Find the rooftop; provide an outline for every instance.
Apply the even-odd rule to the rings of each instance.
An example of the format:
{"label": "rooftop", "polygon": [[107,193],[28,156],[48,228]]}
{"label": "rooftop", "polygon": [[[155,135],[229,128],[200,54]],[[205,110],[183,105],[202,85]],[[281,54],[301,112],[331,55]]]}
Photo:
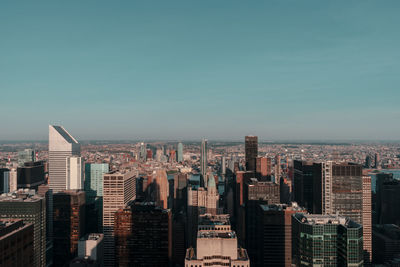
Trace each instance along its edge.
{"label": "rooftop", "polygon": [[199,216],[199,220],[198,225],[230,225],[229,216],[228,214],[217,215],[205,214]]}
{"label": "rooftop", "polygon": [[341,216],[337,215],[333,215],[325,214],[327,215],[315,214],[309,214],[297,213],[293,216],[302,223],[304,224],[315,225],[327,225],[325,224],[341,225],[345,226],[348,228],[358,228],[362,226],[358,224]]}
{"label": "rooftop", "polygon": [[10,193],[4,193],[0,195],[0,202],[34,202],[42,199],[42,197],[36,194],[34,189],[19,189],[18,190]]}
{"label": "rooftop", "polygon": [[226,232],[207,231],[199,231],[197,235],[197,238],[217,238],[232,239],[236,238],[236,234],[234,231]]}
{"label": "rooftop", "polygon": [[263,204],[259,206],[265,211],[281,211],[285,210],[296,211],[303,211],[306,209],[301,207],[296,203],[298,202],[293,202],[290,204],[277,204],[265,205]]}

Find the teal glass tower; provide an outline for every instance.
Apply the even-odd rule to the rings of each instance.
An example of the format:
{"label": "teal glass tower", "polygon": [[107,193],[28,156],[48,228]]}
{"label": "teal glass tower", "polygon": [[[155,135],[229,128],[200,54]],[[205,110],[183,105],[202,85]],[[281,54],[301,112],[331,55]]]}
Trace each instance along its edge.
{"label": "teal glass tower", "polygon": [[84,188],[86,195],[86,202],[88,206],[88,212],[87,210],[88,220],[88,225],[90,225],[89,220],[93,220],[92,223],[97,225],[97,231],[101,230],[102,224],[103,197],[103,175],[109,172],[109,164],[105,163],[86,163],[85,166],[85,181]]}

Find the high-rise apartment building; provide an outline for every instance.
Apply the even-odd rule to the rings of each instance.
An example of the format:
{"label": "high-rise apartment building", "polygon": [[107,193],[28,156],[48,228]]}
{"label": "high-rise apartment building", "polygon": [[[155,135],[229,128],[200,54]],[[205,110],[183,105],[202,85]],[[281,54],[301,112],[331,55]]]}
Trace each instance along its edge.
{"label": "high-rise apartment building", "polygon": [[296,213],[307,212],[302,208],[300,208],[296,203],[292,203],[289,205],[283,204],[263,205],[259,205],[257,211],[257,224],[256,229],[257,237],[257,256],[254,262],[252,262],[252,266],[257,266],[264,267],[262,266],[291,267],[292,265],[292,215]]}
{"label": "high-rise apartment building", "polygon": [[71,156],[66,159],[66,189],[69,190],[83,190],[84,188],[84,167],[83,158],[78,156]]}
{"label": "high-rise apartment building", "polygon": [[362,225],[358,224],[353,221],[340,216],[328,215],[318,215],[297,213],[292,216],[292,251],[294,263],[297,266],[363,266],[363,234]]}
{"label": "high-rise apartment building", "polygon": [[49,125],[49,184],[54,193],[56,193],[67,189],[67,158],[74,156],[80,156],[80,145],[76,139],[71,135],[61,126]]}
{"label": "high-rise apartment building", "polygon": [[54,215],[54,222],[53,220],[54,228],[54,264],[57,266],[61,266],[72,259],[77,255],[78,241],[85,233],[85,195],[84,191],[76,190],[65,190],[67,191],[59,192],[53,195]]}
{"label": "high-rise apartment building", "polygon": [[5,219],[7,220],[0,219],[0,266],[10,266],[21,267],[34,266],[34,252],[33,248],[34,232],[34,228],[32,223],[27,223],[19,219]]}
{"label": "high-rise apartment building", "polygon": [[371,177],[367,175],[363,175],[362,180],[362,186],[363,184],[362,193],[362,214],[363,236],[364,262],[364,266],[371,266],[372,258],[372,209],[371,186]]}
{"label": "high-rise apartment building", "polygon": [[35,194],[34,190],[23,190],[22,189],[6,195],[0,195],[0,220],[9,219],[22,219],[26,223],[32,223],[34,230],[33,245],[34,253],[33,266],[38,267],[46,267],[46,207],[45,198]]}
{"label": "high-rise apartment building", "polygon": [[200,186],[204,187],[206,175],[207,174],[208,162],[208,143],[207,139],[202,139],[200,151],[201,152],[200,159]]}
{"label": "high-rise apartment building", "polygon": [[114,215],[117,210],[124,208],[129,201],[135,199],[136,193],[136,183],[135,179],[137,175],[136,171],[123,170],[119,171],[113,171],[103,175],[103,222],[104,244],[104,262],[105,266],[114,266],[115,262],[114,239]]}
{"label": "high-rise apartment building", "polygon": [[132,201],[124,208],[118,210],[115,214],[115,225],[114,229],[116,253],[116,262],[118,266],[168,266],[172,253],[172,232],[171,211],[157,206],[152,202],[144,202]]}
{"label": "high-rise apartment building", "polygon": [[246,166],[246,170],[249,171],[255,172],[256,170],[256,159],[258,156],[258,137],[256,136],[246,136],[245,139],[245,156]]}
{"label": "high-rise apartment building", "polygon": [[187,249],[185,260],[185,266],[189,267],[202,266],[227,266],[234,267],[232,266],[249,267],[250,265],[250,261],[246,250],[238,246],[238,242],[236,234],[231,228],[229,220],[229,215],[214,215],[206,214],[199,217],[198,231],[197,234],[196,247]]}

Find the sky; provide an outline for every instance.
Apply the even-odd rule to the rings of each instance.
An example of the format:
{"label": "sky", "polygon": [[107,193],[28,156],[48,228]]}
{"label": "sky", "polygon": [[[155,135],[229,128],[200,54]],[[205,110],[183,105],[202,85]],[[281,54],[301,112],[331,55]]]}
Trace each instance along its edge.
{"label": "sky", "polygon": [[0,5],[0,140],[44,140],[48,138],[48,124],[62,125],[78,140],[146,139],[195,140],[204,137],[217,140],[241,140],[248,134],[258,135],[260,140],[400,140],[400,0],[378,1],[296,1],[292,0],[250,1],[221,0],[183,1],[101,1],[97,0],[43,1],[2,1]]}

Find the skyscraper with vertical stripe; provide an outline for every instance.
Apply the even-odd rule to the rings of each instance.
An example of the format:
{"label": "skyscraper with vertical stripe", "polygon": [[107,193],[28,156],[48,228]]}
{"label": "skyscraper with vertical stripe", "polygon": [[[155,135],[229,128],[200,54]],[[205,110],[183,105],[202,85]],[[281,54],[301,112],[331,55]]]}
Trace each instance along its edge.
{"label": "skyscraper with vertical stripe", "polygon": [[207,139],[202,139],[201,147],[200,166],[201,175],[200,180],[200,186],[202,186],[203,187],[205,183],[205,180],[207,172],[208,162],[207,156],[208,151],[207,144],[208,143]]}
{"label": "skyscraper with vertical stripe", "polygon": [[67,185],[66,181],[67,177],[67,158],[74,156],[80,156],[80,145],[77,140],[73,137],[61,126],[49,125],[49,185],[55,194],[56,193],[67,189]]}

